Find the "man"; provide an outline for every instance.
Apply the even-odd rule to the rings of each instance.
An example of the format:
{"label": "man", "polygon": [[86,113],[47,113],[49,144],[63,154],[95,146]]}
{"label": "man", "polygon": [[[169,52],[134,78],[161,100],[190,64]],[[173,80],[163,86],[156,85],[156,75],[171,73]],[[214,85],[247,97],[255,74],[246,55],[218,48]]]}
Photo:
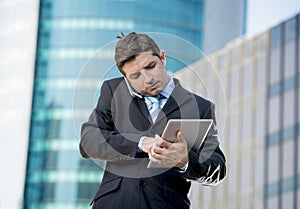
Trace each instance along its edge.
{"label": "man", "polygon": [[[166,58],[164,53],[148,35],[144,34],[133,33],[120,37],[115,49],[115,59],[117,66],[124,76],[106,81],[102,85],[98,104],[91,114],[88,121],[82,125],[80,147],[81,156],[88,158],[107,160],[104,176],[99,189],[93,200],[93,209],[103,208],[110,209],[172,209],[179,208],[186,209],[190,208],[190,202],[188,198],[188,194],[192,180],[207,185],[217,185],[225,176],[225,158],[219,146],[214,110],[214,104],[184,89],[177,80],[168,75],[165,69]],[[213,119],[214,123],[211,127],[203,144],[200,149],[189,149],[185,140],[180,131],[176,134],[177,140],[172,143],[167,141],[160,137],[168,120],[173,119]],[[163,167],[147,168],[149,161]],[[153,108],[155,103],[158,108]]]}

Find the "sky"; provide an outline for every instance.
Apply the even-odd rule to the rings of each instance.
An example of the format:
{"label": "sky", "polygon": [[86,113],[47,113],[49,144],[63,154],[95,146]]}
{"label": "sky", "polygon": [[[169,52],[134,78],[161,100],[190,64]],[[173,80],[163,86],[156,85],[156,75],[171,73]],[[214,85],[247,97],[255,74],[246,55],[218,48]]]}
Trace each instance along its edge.
{"label": "sky", "polygon": [[298,13],[300,13],[300,0],[248,0],[247,11],[248,12],[247,19],[246,34],[249,36],[253,36],[258,34],[277,25],[282,22],[294,16]]}

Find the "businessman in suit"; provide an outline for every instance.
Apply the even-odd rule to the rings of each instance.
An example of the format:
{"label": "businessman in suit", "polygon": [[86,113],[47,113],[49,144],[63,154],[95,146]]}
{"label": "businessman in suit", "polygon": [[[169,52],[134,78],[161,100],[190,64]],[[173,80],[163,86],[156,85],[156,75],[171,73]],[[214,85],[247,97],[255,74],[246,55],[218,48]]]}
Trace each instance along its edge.
{"label": "businessman in suit", "polygon": [[[225,157],[219,145],[214,109],[214,105],[209,101],[184,89],[178,80],[168,75],[165,69],[166,58],[163,50],[160,50],[155,41],[146,34],[138,34],[133,32],[125,36],[121,36],[115,48],[115,57],[116,65],[122,73],[123,77],[107,80],[102,85],[98,104],[92,112],[87,122],[82,125],[80,147],[80,153],[85,158],[107,160],[105,171],[100,187],[93,200],[93,209],[161,209],[187,209],[191,207],[188,195],[192,181],[196,181],[204,185],[216,186],[226,175]],[[210,128],[204,143],[199,149],[189,148],[180,130],[176,135],[177,139],[175,142],[169,142],[160,137],[168,119],[181,119],[213,119],[213,124]],[[149,161],[162,166],[151,168],[147,168]]]}

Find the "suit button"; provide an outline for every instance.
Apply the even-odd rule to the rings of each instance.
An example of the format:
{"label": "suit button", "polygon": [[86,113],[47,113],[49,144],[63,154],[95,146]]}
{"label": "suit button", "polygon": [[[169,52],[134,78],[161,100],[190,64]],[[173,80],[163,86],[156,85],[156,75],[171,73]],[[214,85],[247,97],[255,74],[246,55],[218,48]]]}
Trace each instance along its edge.
{"label": "suit button", "polygon": [[147,183],[143,180],[140,180],[140,185],[143,187],[145,187]]}

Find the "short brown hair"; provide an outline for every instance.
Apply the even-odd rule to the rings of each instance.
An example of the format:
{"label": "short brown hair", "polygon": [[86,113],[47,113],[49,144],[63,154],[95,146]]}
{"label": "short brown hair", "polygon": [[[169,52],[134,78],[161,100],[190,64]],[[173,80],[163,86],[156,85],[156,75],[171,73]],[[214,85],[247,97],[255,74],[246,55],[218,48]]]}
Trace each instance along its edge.
{"label": "short brown hair", "polygon": [[115,49],[115,61],[118,68],[124,75],[122,68],[126,62],[133,59],[138,55],[143,52],[149,52],[156,56],[160,57],[160,50],[158,46],[154,40],[147,35],[145,34],[138,34],[134,32],[127,34],[125,37],[123,33],[122,32],[122,36],[120,36],[116,37],[121,39],[117,42]]}

